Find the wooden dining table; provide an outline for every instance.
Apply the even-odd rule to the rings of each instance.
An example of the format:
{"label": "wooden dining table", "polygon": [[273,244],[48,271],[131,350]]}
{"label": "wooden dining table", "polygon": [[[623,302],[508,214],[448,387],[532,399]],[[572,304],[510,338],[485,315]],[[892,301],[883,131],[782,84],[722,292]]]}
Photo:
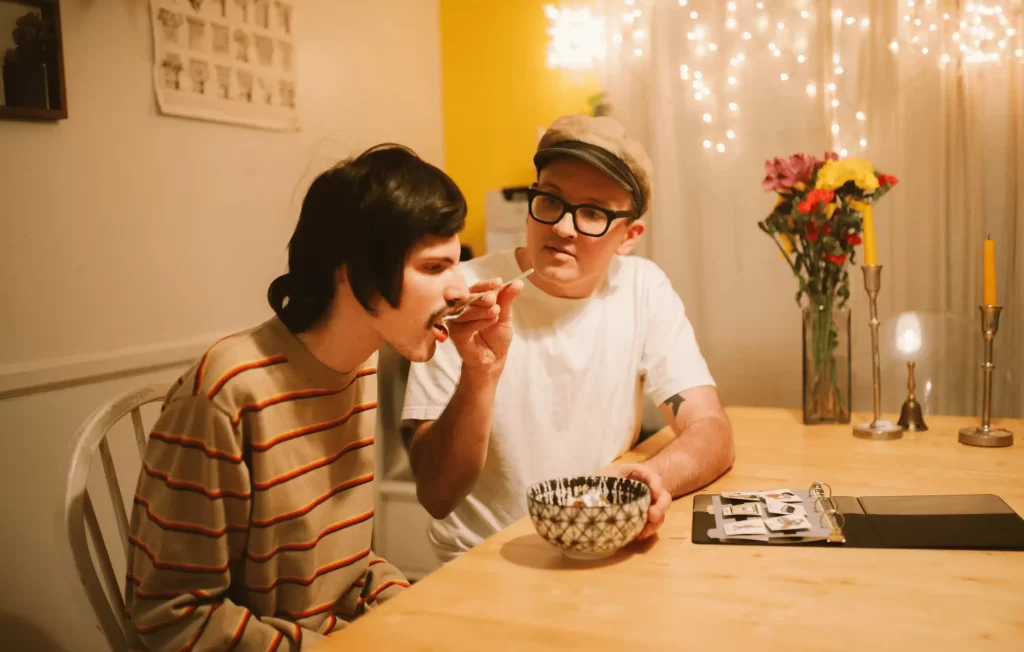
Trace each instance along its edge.
{"label": "wooden dining table", "polygon": [[[496,650],[906,650],[1024,650],[1024,552],[799,546],[701,545],[691,542],[693,494],[675,500],[655,540],[630,544],[610,558],[594,562],[572,561],[538,535],[526,516],[330,637],[316,652],[363,650],[490,652]],[[809,487],[815,480],[829,483],[835,496],[997,494],[1021,515],[1024,505],[1024,420],[993,420],[1015,432],[1016,444],[1006,448],[976,448],[957,443],[958,429],[979,423],[978,417],[928,416],[929,431],[910,433],[890,442],[854,438],[851,425],[803,426],[799,412],[781,409],[736,407],[728,410],[737,444],[734,468],[698,493]],[[624,455],[622,461],[644,461],[672,439],[666,428]],[[867,414],[854,414],[853,423],[870,420]]]}

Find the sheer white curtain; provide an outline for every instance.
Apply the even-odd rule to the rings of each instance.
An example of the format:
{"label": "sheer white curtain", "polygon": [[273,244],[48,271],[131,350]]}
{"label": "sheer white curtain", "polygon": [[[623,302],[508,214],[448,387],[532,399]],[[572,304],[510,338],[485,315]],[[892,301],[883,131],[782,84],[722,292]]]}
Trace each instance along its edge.
{"label": "sheer white curtain", "polygon": [[[681,293],[724,397],[731,404],[800,406],[800,312],[794,298],[798,284],[774,246],[755,224],[771,210],[772,198],[760,190],[764,159],[805,151],[820,157],[828,149],[866,158],[901,182],[876,208],[879,262],[885,267],[879,303],[883,329],[883,410],[897,412],[906,394],[906,367],[893,342],[893,323],[900,313],[919,310],[923,346],[918,354],[918,394],[930,413],[978,413],[980,398],[980,332],[977,307],[981,300],[982,241],[988,233],[996,241],[1000,304],[1005,306],[996,345],[995,416],[1024,415],[1024,53],[1021,1],[973,5],[955,0],[735,0],[602,0],[612,42],[604,78],[612,113],[644,138],[656,166],[655,200],[641,252],[662,265]],[[859,270],[851,270],[855,410],[871,410],[867,303]],[[975,20],[995,37],[975,45],[971,28]]]}

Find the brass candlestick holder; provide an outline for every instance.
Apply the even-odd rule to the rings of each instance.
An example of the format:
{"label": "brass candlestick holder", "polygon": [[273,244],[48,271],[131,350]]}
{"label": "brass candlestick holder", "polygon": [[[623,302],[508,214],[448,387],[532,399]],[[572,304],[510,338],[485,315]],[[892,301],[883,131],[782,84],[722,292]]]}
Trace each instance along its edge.
{"label": "brass candlestick holder", "polygon": [[894,440],[902,437],[904,431],[903,427],[885,420],[880,419],[881,405],[881,380],[878,329],[880,323],[877,316],[877,298],[881,285],[881,265],[863,265],[864,283],[869,298],[870,312],[870,319],[869,324],[871,331],[872,354],[873,404],[874,409],[872,422],[854,426],[853,431],[855,437],[878,440]]}
{"label": "brass candlestick holder", "polygon": [[923,418],[922,408],[915,395],[916,384],[915,375],[915,361],[908,361],[908,396],[902,407],[900,417],[897,423],[907,431],[927,431],[928,429]]}
{"label": "brass candlestick holder", "polygon": [[982,331],[984,340],[983,386],[982,422],[980,426],[961,429],[959,433],[959,442],[966,445],[986,447],[1005,447],[1013,444],[1013,433],[1007,429],[991,427],[992,372],[995,366],[993,362],[993,340],[998,331],[999,319],[1002,307],[991,305],[980,305],[980,311]]}

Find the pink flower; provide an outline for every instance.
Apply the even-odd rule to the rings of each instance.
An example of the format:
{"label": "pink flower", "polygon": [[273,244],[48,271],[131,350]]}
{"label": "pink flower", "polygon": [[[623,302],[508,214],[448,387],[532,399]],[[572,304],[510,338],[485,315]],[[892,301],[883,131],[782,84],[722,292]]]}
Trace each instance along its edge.
{"label": "pink flower", "polygon": [[816,158],[808,154],[793,154],[788,159],[776,158],[766,161],[765,166],[766,176],[762,183],[764,191],[789,191],[799,183],[805,184],[809,182],[816,166],[819,162]]}
{"label": "pink flower", "polygon": [[797,182],[795,171],[786,159],[779,158],[775,158],[770,160],[765,161],[765,169],[766,175],[763,181],[762,186],[765,191],[778,191],[791,189]]}

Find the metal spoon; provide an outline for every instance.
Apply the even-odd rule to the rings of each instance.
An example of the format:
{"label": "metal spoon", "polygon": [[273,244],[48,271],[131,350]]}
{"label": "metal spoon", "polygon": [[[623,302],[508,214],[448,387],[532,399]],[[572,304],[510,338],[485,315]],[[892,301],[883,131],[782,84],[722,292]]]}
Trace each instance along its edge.
{"label": "metal spoon", "polygon": [[[447,322],[456,319],[461,316],[470,305],[483,296],[487,292],[475,294],[470,297],[466,301],[452,312],[442,317],[440,326],[447,332]],[[531,268],[520,275],[504,283],[494,291],[499,292],[516,281],[524,279],[534,272],[534,268]]]}

